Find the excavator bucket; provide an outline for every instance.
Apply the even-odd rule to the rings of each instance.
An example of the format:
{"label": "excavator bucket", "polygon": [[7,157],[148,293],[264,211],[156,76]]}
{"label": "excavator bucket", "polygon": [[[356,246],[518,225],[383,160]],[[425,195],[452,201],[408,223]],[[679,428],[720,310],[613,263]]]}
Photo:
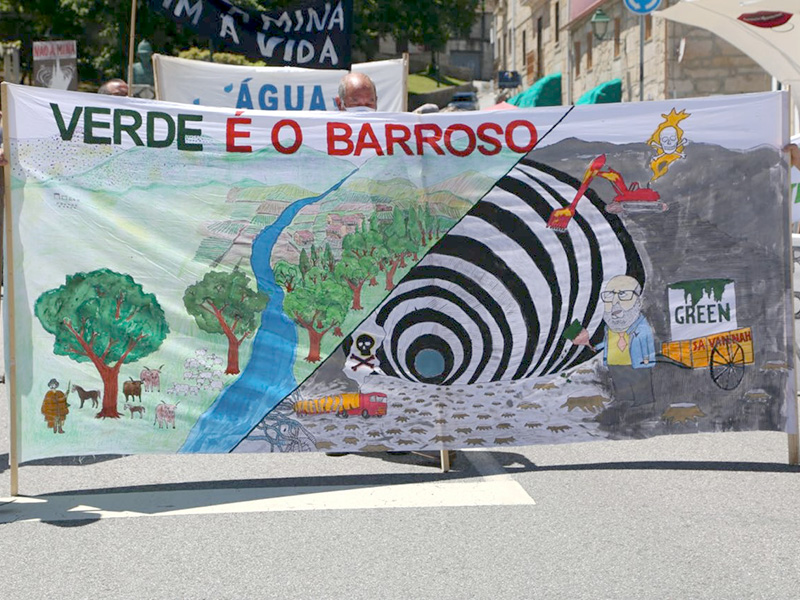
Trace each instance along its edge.
{"label": "excavator bucket", "polygon": [[565,232],[568,226],[576,211],[568,206],[563,208],[555,209],[550,216],[547,223],[547,228],[560,232]]}
{"label": "excavator bucket", "polygon": [[565,232],[572,218],[576,213],[576,207],[580,199],[585,193],[588,188],[590,183],[602,168],[605,164],[606,158],[603,153],[594,159],[587,169],[584,175],[581,186],[577,190],[575,197],[568,207],[556,209],[552,212],[548,220],[547,227],[557,232]]}

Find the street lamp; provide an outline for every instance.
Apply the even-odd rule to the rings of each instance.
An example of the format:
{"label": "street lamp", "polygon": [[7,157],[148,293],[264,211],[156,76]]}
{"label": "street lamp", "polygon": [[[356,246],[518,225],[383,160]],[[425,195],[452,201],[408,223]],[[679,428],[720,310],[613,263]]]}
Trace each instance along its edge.
{"label": "street lamp", "polygon": [[590,21],[592,30],[595,37],[600,41],[607,39],[609,32],[609,25],[611,20],[605,12],[601,9],[597,9],[594,13]]}

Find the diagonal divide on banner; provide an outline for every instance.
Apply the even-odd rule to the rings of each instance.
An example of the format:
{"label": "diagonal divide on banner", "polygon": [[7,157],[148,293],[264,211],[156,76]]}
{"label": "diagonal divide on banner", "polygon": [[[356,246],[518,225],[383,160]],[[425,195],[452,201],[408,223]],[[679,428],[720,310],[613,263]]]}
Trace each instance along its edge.
{"label": "diagonal divide on banner", "polygon": [[[43,92],[11,87],[10,102],[18,107],[12,114],[18,119],[35,105],[44,113],[35,126],[26,125],[22,135],[19,123],[12,123],[8,130],[13,133],[9,149],[12,159],[13,187],[14,193],[38,198],[42,193],[44,202],[28,201],[22,206],[23,232],[37,228],[37,222],[28,219],[27,213],[43,209],[50,217],[67,209],[77,210],[90,216],[82,224],[88,224],[103,236],[113,235],[114,244],[122,248],[128,245],[133,249],[141,245],[141,233],[148,233],[135,225],[144,214],[126,214],[133,205],[129,203],[140,191],[147,194],[164,194],[163,189],[185,190],[200,189],[209,182],[218,182],[224,186],[235,186],[243,175],[259,167],[265,158],[269,159],[269,167],[293,169],[287,173],[296,172],[294,182],[301,178],[304,185],[317,188],[336,171],[340,181],[342,176],[341,168],[345,163],[350,165],[349,173],[356,164],[370,165],[370,173],[364,173],[354,193],[370,192],[370,186],[390,185],[393,177],[420,179],[423,187],[428,183],[458,178],[461,173],[478,173],[467,170],[478,168],[481,173],[474,183],[462,177],[469,184],[459,192],[457,206],[464,206],[459,215],[468,208],[464,203],[473,204],[488,190],[495,179],[501,177],[538,139],[533,123],[508,114],[443,115],[434,121],[444,124],[453,123],[442,141],[441,134],[444,129],[434,124],[424,124],[426,120],[413,115],[395,115],[399,123],[395,125],[384,117],[379,117],[374,126],[394,127],[411,135],[409,125],[441,132],[432,137],[419,133],[415,148],[413,142],[409,144],[401,138],[395,141],[411,158],[402,156],[395,158],[385,156],[374,136],[360,137],[353,161],[355,134],[348,133],[351,129],[350,122],[357,130],[369,131],[370,119],[349,117],[342,114],[303,117],[309,126],[328,124],[327,154],[339,161],[332,172],[332,161],[324,157],[325,153],[309,154],[312,150],[304,150],[299,142],[292,145],[277,140],[275,128],[283,127],[285,131],[302,133],[301,126],[291,119],[279,120],[281,115],[271,116],[255,113],[230,117],[228,110],[179,107],[175,105],[158,105],[162,110],[154,111],[153,106],[133,99],[127,106],[119,101],[96,96],[50,96],[43,102],[35,96]],[[83,275],[77,279],[67,275],[67,285],[42,294],[42,290],[52,283],[52,277],[62,270],[88,270],[109,263],[109,259],[83,252],[76,255],[75,266],[65,264],[60,267],[54,262],[48,267],[54,272],[36,283],[33,299],[37,299],[37,316],[51,333],[57,333],[56,351],[75,355],[79,361],[89,357],[90,345],[99,342],[99,338],[87,338],[81,342],[83,349],[70,345],[79,332],[75,327],[70,332],[61,328],[64,322],[69,329],[70,323],[61,316],[52,320],[65,306],[57,300],[62,295],[85,285],[81,294],[90,293],[95,284],[81,284]],[[257,115],[260,122],[274,123],[270,150],[253,150],[264,137],[264,133],[253,131],[251,139],[240,141],[236,138],[250,137],[251,133],[244,131]],[[162,252],[169,260],[146,258],[147,264],[154,266],[160,263],[158,277],[163,280],[175,267],[168,267],[186,251],[166,244]],[[222,446],[216,445],[213,432],[208,431],[200,445],[207,450],[212,447],[217,451],[225,451],[234,446],[254,424],[248,421],[243,430]],[[119,409],[113,398],[117,389],[125,392],[125,399],[129,400],[127,383],[114,389],[108,400],[112,403],[107,406],[105,392],[101,417],[117,417]],[[267,271],[271,270],[267,239],[260,235],[254,241],[257,255]],[[51,148],[58,148],[56,168],[46,163],[50,155],[36,151],[38,140],[50,140]],[[154,426],[174,425],[173,416],[158,405],[149,409],[156,411]],[[226,151],[233,154],[220,153],[220,144],[207,134],[220,130],[220,120],[223,126],[227,123]],[[198,180],[196,172],[190,169],[176,169],[169,164],[180,161],[203,168],[205,180]],[[540,125],[549,125],[563,116],[569,109],[551,110]],[[514,145],[512,131],[514,127],[531,132],[527,143],[524,136]],[[49,438],[47,445],[62,445],[70,440],[72,436]],[[148,207],[148,211],[169,209],[171,204],[161,202]],[[432,166],[422,167],[431,161],[438,166],[435,178],[425,174]],[[68,237],[75,227],[61,227],[56,230],[61,237]],[[97,272],[98,281],[110,282],[113,273]],[[40,428],[31,419],[30,412],[26,411],[22,418],[36,429]],[[169,225],[170,213],[165,214],[151,224],[156,225],[161,221]],[[457,219],[450,218],[446,223],[442,222],[440,234]],[[73,377],[62,376],[61,387],[66,383],[71,387]],[[472,128],[479,129],[478,148],[483,156],[476,151],[475,134]],[[153,376],[152,370],[144,367],[142,379]],[[63,367],[54,362],[49,372],[60,371]],[[308,138],[324,148],[325,140],[316,138]],[[315,172],[314,165],[326,167],[326,172]],[[299,150],[298,157],[291,157],[292,163],[285,156]],[[141,116],[128,123],[121,120],[135,117],[138,110]],[[168,283],[173,288],[182,283],[177,279]],[[241,165],[240,173],[228,166],[234,164]],[[126,352],[116,355],[120,361],[125,362]],[[85,386],[83,375],[79,380],[85,391],[92,388]],[[162,342],[168,331],[165,327],[160,334]],[[364,156],[359,157],[362,144],[367,150]],[[74,407],[70,421],[75,421],[77,414]],[[472,153],[476,155],[465,160],[462,155]],[[270,235],[280,233],[281,223]],[[229,422],[235,415],[229,415],[221,420]],[[426,146],[432,157],[422,154]],[[110,197],[112,204],[104,204],[105,197]],[[54,419],[54,433],[60,433]],[[289,175],[281,175],[282,179],[293,180]],[[101,355],[103,349],[98,346],[97,357]],[[299,200],[296,209],[302,208],[303,202]],[[373,151],[380,156],[369,159]],[[440,194],[449,188],[445,187],[435,193]],[[290,387],[276,399],[282,399]],[[512,128],[505,132],[505,143],[502,132],[508,127]],[[305,197],[310,202],[317,196]],[[28,380],[25,385],[30,388],[32,381]],[[109,258],[119,261],[112,253]],[[263,408],[256,420],[265,413]],[[505,149],[506,142],[513,150]],[[269,141],[269,127],[265,133]],[[464,143],[472,143],[464,150]],[[374,192],[379,197],[379,186]],[[66,222],[71,213],[65,213]],[[115,375],[108,381],[115,382]],[[163,128],[167,124],[166,137]],[[259,288],[265,281],[259,280]],[[74,392],[70,387],[66,394]],[[141,401],[137,391],[136,400]]]}
{"label": "diagonal divide on banner", "polygon": [[[264,399],[258,391],[251,395],[252,388],[245,384],[241,385],[241,378],[246,376],[248,368],[257,367],[253,360],[245,369],[238,382],[223,392],[221,396],[198,421],[180,451],[189,452],[214,449],[216,451],[227,447],[227,451],[233,451],[273,409],[301,386],[304,382],[285,381],[282,389],[275,381],[271,381],[270,390],[272,401],[265,404]],[[248,411],[248,415],[238,414],[233,424],[228,418],[222,419],[213,413],[229,415],[237,404],[240,411],[243,407],[240,398],[235,405],[228,405],[224,399],[238,393],[252,396],[252,402],[244,406]],[[323,200],[328,194],[338,189],[352,174],[319,196],[303,200],[295,210],[300,210],[303,206]],[[561,124],[575,107],[570,106],[542,136],[538,137],[534,146],[538,144]],[[216,445],[215,430],[219,426],[229,429],[224,438],[231,440],[220,446]],[[372,311],[368,311],[361,322],[356,323],[348,330],[342,330],[343,340],[366,320],[372,316]],[[262,319],[262,327],[267,328],[274,323],[266,313]],[[419,252],[417,263],[430,251],[434,249],[434,244],[424,252]],[[254,407],[259,407],[262,411],[260,416],[254,420]],[[386,293],[374,306],[373,311],[390,294]],[[329,356],[338,351],[341,343],[328,352]],[[235,431],[244,432],[234,442]],[[451,227],[455,227],[467,213],[464,213]],[[328,356],[322,356],[319,368],[323,365]],[[515,164],[509,167],[504,176],[514,168]],[[442,240],[447,234],[446,230],[442,234]],[[306,378],[313,376],[313,370]],[[407,276],[414,270],[412,266]],[[525,157],[520,156],[517,163]],[[264,252],[270,253],[271,247]],[[478,205],[479,198],[473,206]],[[255,252],[257,240],[254,244]]]}
{"label": "diagonal divide on banner", "polygon": [[[786,208],[781,186],[781,109],[785,93],[575,109],[565,126],[553,128],[566,108],[505,114],[377,115],[359,118],[342,114],[293,115],[148,103],[12,87],[8,95],[11,199],[7,206],[14,260],[7,268],[12,324],[23,334],[9,338],[23,460],[71,454],[174,452],[227,384],[243,385],[242,406],[206,416],[185,451],[375,451],[582,441],[701,431],[790,427],[791,371],[784,358],[792,317],[783,232],[772,228]],[[373,216],[395,237],[380,241],[392,255],[381,264],[386,290],[368,289],[359,309],[356,288],[342,296],[346,279],[357,284],[358,265],[341,256],[354,235],[329,257],[329,228],[367,235]],[[264,323],[264,302],[276,301],[268,323],[289,333],[270,339],[278,354],[251,355],[255,316],[239,312],[246,326],[230,337],[198,303],[218,283]],[[609,378],[636,379],[633,369],[614,370],[608,361],[627,358],[639,335],[654,352],[653,402],[626,415]],[[336,334],[359,336],[382,329],[379,372],[355,395],[348,370],[360,376],[376,365],[368,349],[344,366]],[[601,294],[630,302],[653,327],[618,335],[606,344],[609,302]],[[548,130],[548,144],[527,159],[506,130],[513,122]],[[307,253],[336,276],[339,285],[294,291],[284,266],[323,282]],[[432,201],[441,231],[412,240],[415,207]],[[286,206],[323,195],[349,174],[350,180],[291,219]],[[395,272],[391,262],[412,250],[424,264]],[[252,386],[238,378],[240,343]],[[266,398],[262,391],[285,376],[287,385]],[[334,307],[333,316],[317,319],[310,309]],[[491,131],[470,148],[468,131]],[[117,299],[121,289],[149,313]],[[342,215],[358,216],[358,224],[346,230]],[[739,118],[745,112],[766,115],[756,122]],[[65,419],[59,411],[66,394],[71,408]],[[131,348],[111,344],[121,333]],[[268,256],[279,235],[283,250]],[[439,363],[415,361],[424,352]],[[381,303],[393,286],[398,295]],[[727,363],[718,345],[730,348]]]}

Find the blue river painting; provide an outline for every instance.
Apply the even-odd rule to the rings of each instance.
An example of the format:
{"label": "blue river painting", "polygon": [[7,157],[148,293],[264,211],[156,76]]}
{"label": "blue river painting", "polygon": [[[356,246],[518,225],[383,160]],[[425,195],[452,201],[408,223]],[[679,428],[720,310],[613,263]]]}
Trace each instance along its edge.
{"label": "blue river painting", "polygon": [[284,289],[276,283],[270,261],[274,246],[283,230],[290,224],[302,208],[323,199],[340,188],[343,183],[357,171],[357,168],[320,195],[297,200],[284,210],[275,222],[261,232],[255,239],[252,246],[251,263],[259,289],[267,293],[271,299],[262,314],[260,326],[254,338],[251,357],[239,378],[227,388],[198,420],[190,432],[180,451],[184,453],[229,453],[257,423],[298,386],[293,373],[296,355],[297,337],[296,324],[286,316],[283,309]]}

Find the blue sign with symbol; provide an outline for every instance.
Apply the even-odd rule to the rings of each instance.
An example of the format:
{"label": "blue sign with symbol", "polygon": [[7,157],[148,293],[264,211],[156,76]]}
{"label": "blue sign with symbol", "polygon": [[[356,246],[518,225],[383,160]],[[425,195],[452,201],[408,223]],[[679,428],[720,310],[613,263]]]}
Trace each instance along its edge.
{"label": "blue sign with symbol", "polygon": [[662,0],[624,0],[626,7],[633,12],[640,15],[645,15],[655,11],[659,6]]}

